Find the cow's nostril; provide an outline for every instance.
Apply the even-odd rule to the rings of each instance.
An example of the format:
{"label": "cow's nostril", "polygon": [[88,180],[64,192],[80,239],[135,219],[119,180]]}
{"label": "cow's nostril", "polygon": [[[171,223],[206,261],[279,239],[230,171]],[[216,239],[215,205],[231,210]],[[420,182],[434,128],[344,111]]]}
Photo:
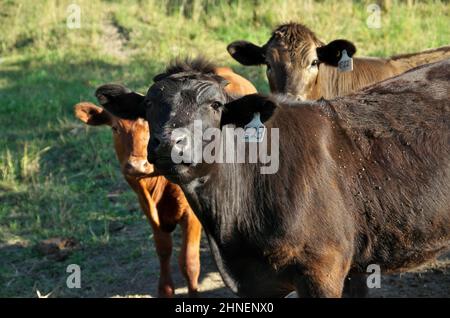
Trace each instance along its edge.
{"label": "cow's nostril", "polygon": [[131,163],[127,162],[125,166],[125,170],[129,171],[133,169],[133,165]]}

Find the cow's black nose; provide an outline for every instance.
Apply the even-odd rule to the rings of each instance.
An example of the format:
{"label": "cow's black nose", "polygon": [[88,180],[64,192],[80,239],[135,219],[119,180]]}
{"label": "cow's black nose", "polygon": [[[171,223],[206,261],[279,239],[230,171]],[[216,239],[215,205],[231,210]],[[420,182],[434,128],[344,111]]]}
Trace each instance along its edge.
{"label": "cow's black nose", "polygon": [[155,163],[158,158],[171,158],[174,163],[178,163],[185,160],[185,156],[189,156],[191,151],[190,139],[188,133],[178,131],[169,136],[163,136],[155,134],[151,136],[150,141],[148,145],[148,161],[151,163]]}

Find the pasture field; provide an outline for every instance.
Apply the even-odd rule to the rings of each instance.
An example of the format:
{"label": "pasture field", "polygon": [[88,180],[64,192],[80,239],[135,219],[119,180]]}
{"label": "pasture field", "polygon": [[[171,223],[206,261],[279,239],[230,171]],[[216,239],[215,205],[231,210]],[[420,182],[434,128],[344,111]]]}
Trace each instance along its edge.
{"label": "pasture field", "polygon": [[[297,21],[307,24],[325,42],[338,38],[347,38],[356,44],[359,56],[386,56],[417,51],[450,44],[450,3],[446,1],[391,1],[381,9],[381,28],[371,28],[367,25],[369,1],[229,0],[133,0],[129,1],[67,0],[1,0],[0,5],[0,297],[35,297],[51,293],[51,297],[106,297],[155,296],[158,273],[158,264],[149,226],[140,210],[135,196],[123,179],[113,149],[110,129],[103,127],[87,127],[73,116],[73,105],[80,101],[95,101],[93,94],[96,87],[107,82],[120,82],[144,94],[155,75],[162,71],[170,59],[180,56],[203,54],[221,65],[227,65],[251,80],[260,91],[269,92],[263,68],[239,66],[226,52],[226,45],[235,40],[244,39],[264,44],[277,24],[288,21]],[[381,289],[371,292],[371,296],[392,297],[417,296],[450,296],[450,257],[445,257],[427,267],[405,275],[383,276]],[[203,241],[201,288],[205,296],[232,296],[224,286],[210,258],[207,244]],[[41,241],[49,238],[72,238],[78,243],[70,253],[57,258],[44,255],[37,247]],[[82,285],[80,289],[66,288],[66,266],[73,263],[81,265]],[[69,28],[67,22],[72,2],[77,4],[80,11],[80,28]],[[175,281],[178,287],[185,285],[178,273],[174,256]]]}

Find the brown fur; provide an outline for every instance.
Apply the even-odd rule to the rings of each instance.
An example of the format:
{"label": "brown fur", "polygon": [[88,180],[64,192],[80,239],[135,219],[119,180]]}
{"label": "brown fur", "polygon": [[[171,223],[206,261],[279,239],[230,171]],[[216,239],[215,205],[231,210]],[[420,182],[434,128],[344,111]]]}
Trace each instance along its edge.
{"label": "brown fur", "polygon": [[[274,189],[292,191],[293,200],[289,201],[290,193],[271,209],[281,215],[281,206],[288,206],[282,216],[290,219],[284,222],[286,236],[280,245],[273,244],[271,263],[277,270],[299,261],[306,269],[297,282],[297,291],[310,296],[326,295],[334,297],[340,294],[342,280],[347,272],[355,274],[364,273],[369,264],[380,264],[383,273],[404,271],[420,265],[434,258],[450,246],[450,212],[449,208],[450,146],[450,60],[421,67],[367,88],[361,92],[334,100],[288,106],[282,100],[272,119],[267,122],[267,127],[280,127],[280,161],[287,167],[297,167],[284,170],[280,167],[277,178],[262,181],[266,197]],[[300,204],[299,215],[290,214],[296,204]],[[271,202],[279,200],[284,191],[279,190]],[[259,246],[266,251],[270,250],[266,241]],[[252,221],[257,222],[254,215]]]}
{"label": "brown fur", "polygon": [[[432,258],[447,247],[449,243],[450,216],[448,212],[448,185],[445,181],[450,173],[448,159],[450,155],[450,90],[447,79],[450,74],[450,60],[428,67],[423,67],[409,72],[400,78],[394,78],[368,88],[360,93],[330,102],[330,106],[335,113],[336,129],[343,137],[340,143],[336,143],[335,151],[343,150],[340,161],[341,168],[347,179],[348,189],[354,197],[355,209],[364,213],[358,214],[360,239],[353,266],[360,269],[368,263],[382,264],[383,271],[400,271],[419,265]],[[375,235],[381,231],[383,236]]]}
{"label": "brown fur", "polygon": [[214,72],[228,81],[229,83],[225,88],[226,91],[231,94],[242,95],[246,95],[256,93],[258,92],[252,83],[243,77],[238,74],[233,72],[230,68],[226,67],[216,67]]}
{"label": "brown fur", "polygon": [[299,61],[301,65],[307,65],[307,61],[301,58],[307,55],[309,49],[310,43],[312,43],[317,46],[322,46],[324,43],[319,40],[313,31],[312,31],[304,25],[292,22],[287,24],[281,25],[275,29],[270,40],[267,42],[270,43],[272,41],[277,42],[285,48],[293,58]]}

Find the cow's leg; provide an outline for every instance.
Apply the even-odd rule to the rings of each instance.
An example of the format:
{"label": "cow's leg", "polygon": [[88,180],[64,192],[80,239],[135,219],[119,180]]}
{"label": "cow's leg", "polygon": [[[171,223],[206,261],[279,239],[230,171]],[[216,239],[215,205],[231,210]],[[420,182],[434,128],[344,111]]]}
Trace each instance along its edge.
{"label": "cow's leg", "polygon": [[189,297],[196,297],[198,293],[198,280],[200,272],[200,251],[201,229],[201,224],[191,210],[187,210],[180,223],[182,230],[182,245],[179,257],[179,263],[180,269],[186,279],[188,286]]}
{"label": "cow's leg", "polygon": [[346,277],[344,285],[344,291],[343,293],[344,297],[359,298],[364,298],[368,297],[369,290],[367,284],[367,274],[361,273],[351,273]]}
{"label": "cow's leg", "polygon": [[324,274],[320,274],[320,275],[308,273],[308,274],[299,275],[295,280],[297,294],[302,298],[318,297],[319,298],[338,298],[342,297],[342,293],[344,281],[344,278],[339,278],[333,279],[327,278]]}
{"label": "cow's leg", "polygon": [[325,253],[320,255],[316,255],[310,259],[307,263],[300,267],[299,273],[295,279],[296,290],[300,298],[301,297],[323,297],[338,298],[342,297],[344,282],[349,270],[350,261],[344,258],[341,253],[335,250],[330,250]]}
{"label": "cow's leg", "polygon": [[160,274],[158,286],[158,297],[173,297],[174,293],[174,286],[171,275],[170,264],[170,260],[172,252],[172,238],[170,233],[163,232],[159,229],[154,230],[154,239],[155,243],[156,251],[158,255],[160,264]]}
{"label": "cow's leg", "polygon": [[170,264],[170,260],[172,252],[172,238],[170,233],[167,233],[161,230],[160,226],[160,222],[156,206],[149,194],[145,192],[138,192],[139,201],[142,209],[148,220],[153,230],[154,239],[156,251],[159,259],[160,267],[160,273],[158,287],[158,297],[173,297],[174,293],[174,286],[171,275]]}

